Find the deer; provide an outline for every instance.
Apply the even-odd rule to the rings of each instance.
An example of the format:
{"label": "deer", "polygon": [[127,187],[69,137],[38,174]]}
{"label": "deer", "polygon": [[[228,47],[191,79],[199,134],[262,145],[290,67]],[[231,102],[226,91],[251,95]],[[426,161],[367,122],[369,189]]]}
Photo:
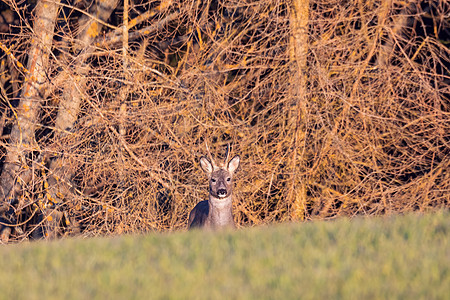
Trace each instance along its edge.
{"label": "deer", "polygon": [[209,182],[209,199],[199,202],[191,211],[189,215],[188,225],[188,229],[199,228],[217,229],[224,228],[236,228],[232,211],[232,184],[233,175],[239,165],[240,161],[239,155],[234,156],[231,160],[228,161],[229,155],[229,146],[228,144],[225,161],[217,166],[208,150],[210,160],[203,155],[199,160],[202,170],[207,174]]}

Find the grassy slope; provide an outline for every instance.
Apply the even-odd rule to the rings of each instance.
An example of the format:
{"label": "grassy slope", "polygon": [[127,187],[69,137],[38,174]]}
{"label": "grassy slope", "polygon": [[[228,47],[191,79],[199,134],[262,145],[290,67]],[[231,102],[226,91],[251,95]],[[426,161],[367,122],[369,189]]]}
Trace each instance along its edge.
{"label": "grassy slope", "polygon": [[166,298],[181,299],[185,298],[264,299],[335,299],[340,298],[363,299],[421,299],[445,299],[450,293],[450,215],[448,212],[422,216],[412,215],[407,216],[306,223],[244,229],[234,232],[181,232],[170,234],[154,234],[111,238],[71,239],[48,243],[40,242],[0,247],[0,297],[6,299],[147,299]]}

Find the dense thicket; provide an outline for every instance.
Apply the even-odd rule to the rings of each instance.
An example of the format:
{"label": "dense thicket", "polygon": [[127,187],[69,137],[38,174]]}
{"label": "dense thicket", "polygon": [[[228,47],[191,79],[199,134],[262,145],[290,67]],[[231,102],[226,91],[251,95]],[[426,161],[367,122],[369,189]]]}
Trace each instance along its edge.
{"label": "dense thicket", "polygon": [[[241,154],[241,166],[237,173],[235,192],[235,218],[240,225],[358,215],[371,215],[449,207],[450,185],[449,15],[450,5],[447,1],[344,1],[340,0],[314,1],[173,0],[124,2],[112,0],[82,1],[38,1],[33,4],[11,0],[2,4],[1,41],[1,114],[2,138],[1,219],[3,240],[28,238],[33,235],[100,234],[185,228],[188,211],[207,195],[206,178],[198,164],[198,158],[206,153],[206,144],[215,158],[222,159],[227,144],[231,144],[233,154]],[[56,6],[58,15],[54,22],[40,23],[40,4]],[[33,57],[40,50],[43,63]],[[50,46],[42,46],[49,36]]]}

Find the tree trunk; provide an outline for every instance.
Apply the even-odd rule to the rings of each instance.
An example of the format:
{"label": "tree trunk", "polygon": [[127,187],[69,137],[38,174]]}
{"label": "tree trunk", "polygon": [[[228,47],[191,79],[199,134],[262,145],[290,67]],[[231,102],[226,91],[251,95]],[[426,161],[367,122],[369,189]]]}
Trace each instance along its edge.
{"label": "tree trunk", "polygon": [[291,207],[291,218],[295,220],[303,219],[305,215],[306,197],[306,187],[300,176],[299,171],[302,164],[302,157],[304,152],[306,133],[306,92],[307,94],[306,77],[308,42],[309,1],[310,0],[293,0],[291,5],[290,16],[291,35],[289,51],[291,63],[293,67],[290,80],[290,95],[292,100],[289,115],[289,121],[288,125],[290,130],[293,134],[292,141],[293,147],[290,159],[290,186],[287,197]]}
{"label": "tree trunk", "polygon": [[389,66],[391,58],[395,50],[396,40],[400,37],[407,26],[408,22],[408,18],[410,17],[411,13],[415,11],[415,3],[412,3],[404,7],[398,15],[392,16],[392,20],[390,23],[386,20],[391,10],[393,5],[392,0],[385,0],[383,3],[383,7],[379,16],[379,22],[381,27],[381,24],[386,24],[387,38],[385,42],[381,45],[379,54],[378,59],[378,65],[383,68]]}
{"label": "tree trunk", "polygon": [[30,173],[29,155],[31,151],[36,151],[35,140],[35,126],[38,122],[37,118],[39,109],[42,99],[42,89],[47,80],[46,72],[53,39],[56,18],[57,16],[59,0],[48,1],[42,0],[37,3],[35,10],[35,20],[33,30],[34,32],[28,57],[27,70],[20,98],[20,102],[15,114],[17,121],[12,129],[2,172],[0,179],[0,201],[4,201],[11,205],[14,203],[21,188],[20,185],[23,182],[21,177],[26,173]]}
{"label": "tree trunk", "polygon": [[[79,33],[76,38],[77,43],[75,47],[80,54],[74,65],[74,70],[75,74],[70,82],[67,83],[64,89],[59,109],[55,123],[55,137],[58,138],[73,127],[79,113],[83,95],[79,92],[84,90],[86,79],[85,77],[89,70],[89,66],[85,64],[86,59],[90,57],[94,50],[93,44],[95,39],[99,36],[103,27],[102,23],[106,21],[118,4],[118,0],[97,0],[96,3],[88,13],[96,17],[96,20],[87,15],[83,15],[79,21]],[[64,157],[56,157],[50,163],[50,176],[48,180],[49,186],[49,197],[55,202],[67,201],[74,198],[73,191],[71,187],[70,181],[73,176],[73,170],[69,169],[64,166]],[[44,219],[45,233],[46,237],[53,238],[58,234],[58,228],[62,214],[57,212],[52,209],[44,212],[46,216]],[[53,217],[48,216],[53,215]]]}

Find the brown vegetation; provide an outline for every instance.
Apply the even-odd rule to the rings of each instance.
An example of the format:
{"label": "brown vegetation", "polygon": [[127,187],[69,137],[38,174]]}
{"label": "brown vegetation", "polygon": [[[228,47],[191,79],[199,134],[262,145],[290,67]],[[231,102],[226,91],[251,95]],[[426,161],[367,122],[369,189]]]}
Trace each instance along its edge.
{"label": "brown vegetation", "polygon": [[[449,4],[445,1],[314,1],[310,0],[278,1],[128,1],[107,0],[66,2],[38,0],[36,6],[10,0],[1,9],[15,16],[7,32],[1,27],[1,125],[3,129],[1,148],[2,162],[0,212],[3,241],[25,239],[43,234],[50,237],[75,234],[96,235],[186,228],[188,211],[207,196],[207,181],[198,164],[198,158],[205,153],[207,142],[213,154],[222,155],[228,143],[232,144],[232,153],[241,155],[241,166],[236,175],[234,211],[237,223],[243,226],[281,221],[332,218],[340,216],[371,215],[450,207],[450,147]],[[39,11],[39,5],[59,7],[57,19]]]}

